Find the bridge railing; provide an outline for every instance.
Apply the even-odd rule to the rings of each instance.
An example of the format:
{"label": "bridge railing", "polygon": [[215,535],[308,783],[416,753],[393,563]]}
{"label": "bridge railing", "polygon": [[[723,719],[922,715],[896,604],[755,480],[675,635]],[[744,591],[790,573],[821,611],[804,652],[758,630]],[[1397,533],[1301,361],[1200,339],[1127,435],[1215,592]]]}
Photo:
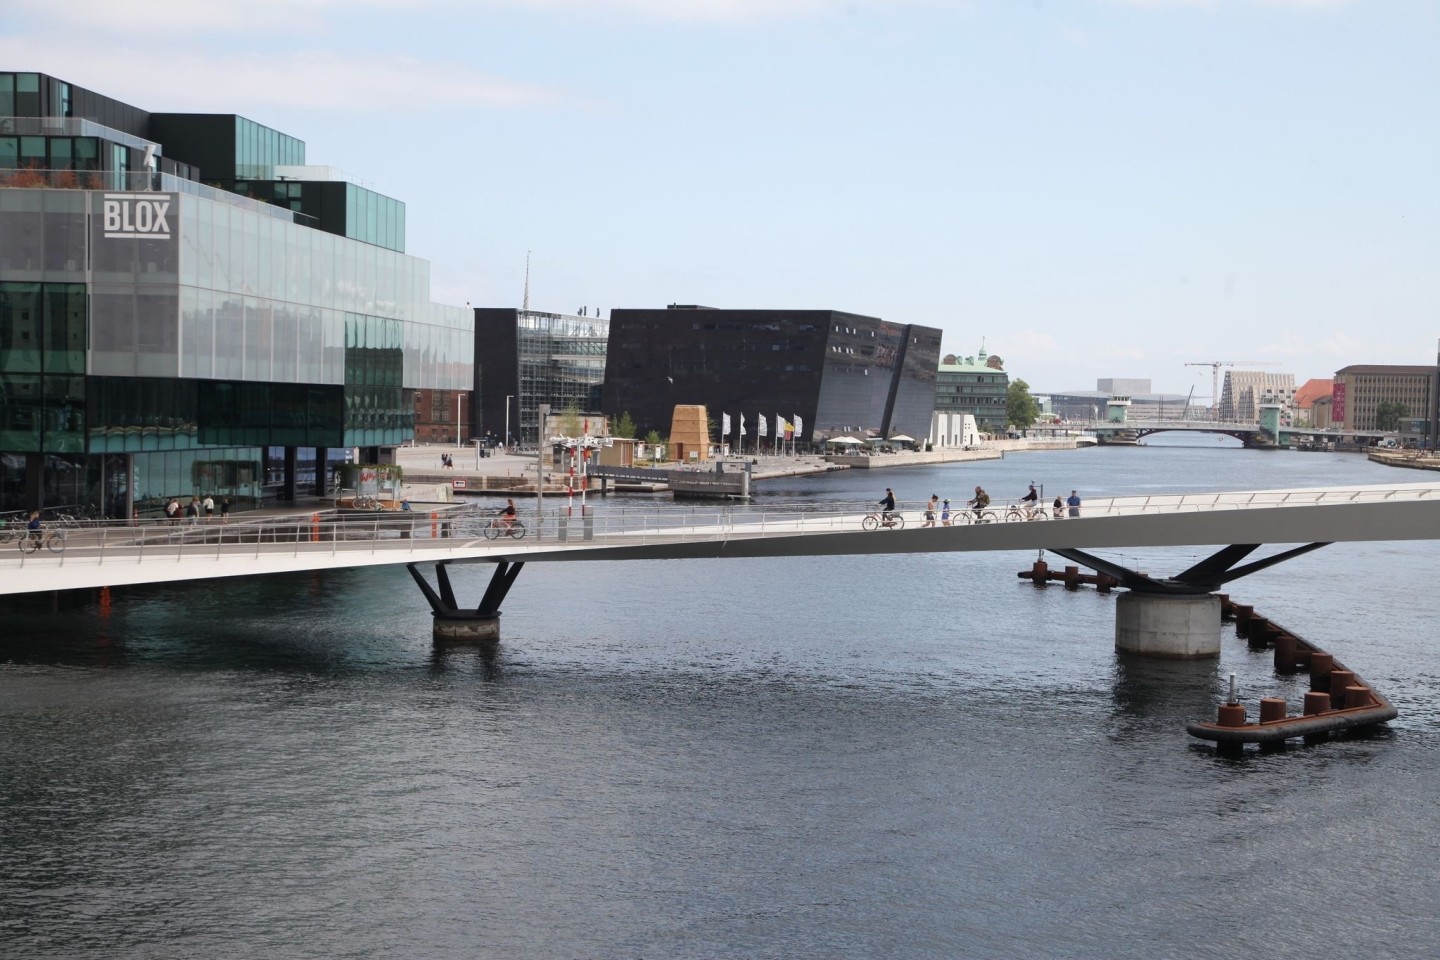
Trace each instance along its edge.
{"label": "bridge railing", "polygon": [[[717,541],[729,539],[860,532],[864,517],[879,509],[873,502],[810,501],[779,504],[601,504],[583,516],[577,507],[547,505],[543,518],[521,508],[518,516],[525,529],[522,539],[487,530],[496,515],[493,507],[437,512],[324,513],[223,522],[101,521],[66,527],[48,523],[46,529],[63,531],[63,540],[53,548],[47,540],[36,552],[19,551],[14,528],[0,545],[0,568],[31,563],[130,563],[200,559],[226,560],[320,553],[411,553],[428,557],[449,552],[510,554],[527,547],[558,548]],[[1139,495],[1086,499],[1080,507],[1078,521],[1129,516],[1278,509],[1362,503],[1440,499],[1440,487],[1417,485],[1310,490]],[[907,530],[925,525],[923,501],[898,505]],[[982,520],[963,505],[952,505],[950,526],[965,527]],[[1066,506],[1063,519],[1055,520],[1051,504],[1035,504],[1034,517],[1051,522],[1077,522]],[[1003,523],[1012,501],[992,501],[984,519]]]}

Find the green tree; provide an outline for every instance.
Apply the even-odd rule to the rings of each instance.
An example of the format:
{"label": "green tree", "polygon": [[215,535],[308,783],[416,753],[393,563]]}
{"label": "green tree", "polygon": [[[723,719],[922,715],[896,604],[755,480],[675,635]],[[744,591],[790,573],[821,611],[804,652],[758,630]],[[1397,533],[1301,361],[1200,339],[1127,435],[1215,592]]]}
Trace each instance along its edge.
{"label": "green tree", "polygon": [[1026,429],[1035,422],[1039,414],[1038,404],[1029,391],[1029,385],[1023,379],[1016,379],[1007,387],[1007,422],[1018,429]]}
{"label": "green tree", "polygon": [[611,432],[614,437],[629,439],[635,439],[637,428],[635,422],[628,411],[624,411],[612,426]]}
{"label": "green tree", "polygon": [[580,413],[576,403],[573,399],[564,410],[560,416],[558,425],[563,435],[572,438],[580,436],[583,427]]}
{"label": "green tree", "polygon": [[1379,430],[1392,431],[1398,430],[1401,420],[1408,417],[1410,413],[1408,406],[1399,402],[1385,401],[1377,405],[1375,416],[1375,429]]}
{"label": "green tree", "polygon": [[652,463],[658,460],[657,454],[662,441],[662,439],[658,431],[652,429],[645,435],[645,442],[650,452],[650,458]]}

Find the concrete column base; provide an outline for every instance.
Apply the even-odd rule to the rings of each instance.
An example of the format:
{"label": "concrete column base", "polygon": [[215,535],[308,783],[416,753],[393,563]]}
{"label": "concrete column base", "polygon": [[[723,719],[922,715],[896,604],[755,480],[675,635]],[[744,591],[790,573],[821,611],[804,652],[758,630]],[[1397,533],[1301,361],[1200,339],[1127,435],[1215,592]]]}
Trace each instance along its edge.
{"label": "concrete column base", "polygon": [[500,616],[496,614],[485,615],[434,617],[433,624],[433,638],[435,642],[454,643],[492,643],[500,640]]}
{"label": "concrete column base", "polygon": [[1158,658],[1191,659],[1218,657],[1221,643],[1220,624],[1220,599],[1214,595],[1162,595],[1138,593],[1131,591],[1118,597],[1116,612],[1116,648],[1118,652]]}

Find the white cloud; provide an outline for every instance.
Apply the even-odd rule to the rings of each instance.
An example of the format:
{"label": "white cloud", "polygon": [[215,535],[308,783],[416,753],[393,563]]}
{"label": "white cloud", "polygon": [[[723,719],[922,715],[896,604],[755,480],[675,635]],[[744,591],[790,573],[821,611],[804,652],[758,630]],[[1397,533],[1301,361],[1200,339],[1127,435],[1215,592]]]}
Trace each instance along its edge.
{"label": "white cloud", "polygon": [[1029,351],[1046,352],[1053,352],[1057,350],[1058,346],[1053,336],[1047,333],[1028,330],[1023,330],[1015,337],[1019,345]]}
{"label": "white cloud", "polygon": [[[331,50],[307,50],[272,53],[213,54],[198,50],[167,55],[165,71],[136,71],[134,65],[145,60],[140,51],[108,44],[77,44],[73,39],[37,44],[37,38],[0,37],[0,62],[34,63],[36,47],[47,51],[35,68],[152,111],[214,108],[216,90],[233,91],[235,110],[274,105],[316,109],[373,111],[395,109],[413,110],[418,103],[433,109],[467,105],[506,108],[553,105],[567,99],[558,91],[502,79],[460,64],[429,61],[405,55],[367,54],[363,56]],[[177,84],[174,77],[184,77],[186,82]]]}

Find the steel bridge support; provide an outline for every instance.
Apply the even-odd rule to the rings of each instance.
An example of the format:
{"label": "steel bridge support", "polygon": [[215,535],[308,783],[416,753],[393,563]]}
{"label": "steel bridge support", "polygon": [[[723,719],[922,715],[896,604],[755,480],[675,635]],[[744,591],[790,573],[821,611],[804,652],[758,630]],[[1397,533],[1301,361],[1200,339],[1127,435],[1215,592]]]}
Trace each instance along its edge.
{"label": "steel bridge support", "polygon": [[1172,578],[1154,578],[1075,548],[1050,549],[1051,552],[1115,578],[1128,592],[1118,597],[1116,615],[1116,649],[1123,653],[1159,658],[1186,659],[1217,657],[1220,652],[1220,602],[1213,592],[1226,583],[1327,545],[1313,542],[1245,565],[1236,565],[1261,544],[1229,545]]}
{"label": "steel bridge support", "polygon": [[500,606],[523,566],[523,561],[502,561],[497,562],[489,584],[478,606],[473,609],[462,609],[458,604],[447,570],[449,560],[435,563],[437,588],[431,585],[412,562],[407,568],[431,606],[433,618],[433,636],[436,642],[498,642],[500,635]]}

